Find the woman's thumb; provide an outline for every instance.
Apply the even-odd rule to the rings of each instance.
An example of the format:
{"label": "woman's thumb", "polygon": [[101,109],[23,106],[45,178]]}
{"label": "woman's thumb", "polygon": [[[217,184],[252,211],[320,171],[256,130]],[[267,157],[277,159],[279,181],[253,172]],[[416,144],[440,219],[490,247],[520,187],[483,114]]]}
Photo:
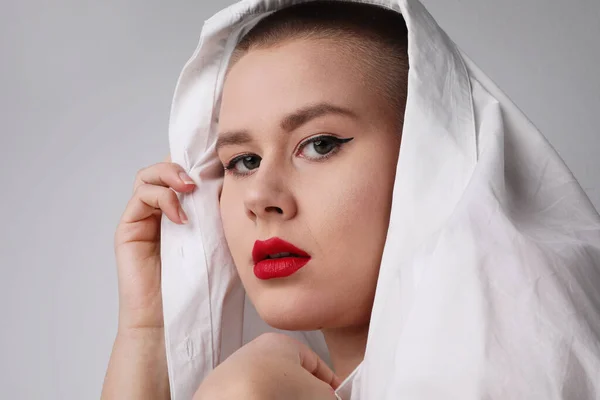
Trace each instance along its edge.
{"label": "woman's thumb", "polygon": [[301,366],[313,375],[328,384],[335,389],[341,384],[341,380],[318,355],[307,346],[299,341],[298,346],[299,351],[298,355]]}

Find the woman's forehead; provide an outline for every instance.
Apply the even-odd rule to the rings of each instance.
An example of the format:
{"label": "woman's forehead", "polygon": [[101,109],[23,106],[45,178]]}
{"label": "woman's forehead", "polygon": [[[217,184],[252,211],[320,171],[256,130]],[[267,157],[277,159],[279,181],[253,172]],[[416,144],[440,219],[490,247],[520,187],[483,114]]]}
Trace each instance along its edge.
{"label": "woman's forehead", "polygon": [[372,77],[363,65],[363,61],[359,60],[347,51],[336,49],[334,44],[319,41],[299,40],[273,48],[252,50],[238,60],[231,69],[224,83],[219,121],[226,130],[239,129],[239,126],[228,126],[246,120],[255,121],[268,115],[270,119],[276,114],[280,120],[286,117],[287,124],[292,124],[299,119],[307,117],[306,113],[299,115],[292,115],[303,109],[321,104],[327,106],[314,108],[311,113],[338,110],[346,110],[348,115],[352,113],[357,115],[379,106],[379,102],[385,101],[369,81]]}

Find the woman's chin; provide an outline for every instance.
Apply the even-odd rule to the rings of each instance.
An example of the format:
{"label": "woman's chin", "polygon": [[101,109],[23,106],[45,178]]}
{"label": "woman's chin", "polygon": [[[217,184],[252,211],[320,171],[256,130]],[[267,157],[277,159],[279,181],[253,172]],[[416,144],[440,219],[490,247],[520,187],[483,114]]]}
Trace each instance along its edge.
{"label": "woman's chin", "polygon": [[304,331],[320,329],[327,324],[328,316],[323,312],[329,308],[322,302],[316,302],[314,296],[306,296],[311,301],[303,301],[302,296],[292,296],[290,292],[285,296],[268,295],[267,293],[263,293],[253,302],[258,313],[263,320],[270,326],[278,329],[294,331]]}
{"label": "woman's chin", "polygon": [[281,315],[265,314],[260,317],[270,326],[277,329],[292,331],[309,331],[321,329],[322,324],[319,324],[315,318],[310,316],[299,316]]}

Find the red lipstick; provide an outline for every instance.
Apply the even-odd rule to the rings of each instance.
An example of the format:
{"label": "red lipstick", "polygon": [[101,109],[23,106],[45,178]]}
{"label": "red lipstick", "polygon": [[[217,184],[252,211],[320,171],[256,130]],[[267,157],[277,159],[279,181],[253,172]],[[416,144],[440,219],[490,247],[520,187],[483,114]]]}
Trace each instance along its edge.
{"label": "red lipstick", "polygon": [[258,279],[269,279],[286,277],[294,273],[308,263],[311,257],[306,252],[279,238],[274,237],[265,241],[256,241],[253,248],[252,254],[254,265],[254,273]]}

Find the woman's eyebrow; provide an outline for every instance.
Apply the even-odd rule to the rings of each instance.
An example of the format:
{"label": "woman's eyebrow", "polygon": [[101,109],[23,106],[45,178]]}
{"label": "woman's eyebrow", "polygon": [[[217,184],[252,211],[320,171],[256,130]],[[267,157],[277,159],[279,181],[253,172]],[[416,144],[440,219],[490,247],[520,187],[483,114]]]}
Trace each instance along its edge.
{"label": "woman's eyebrow", "polygon": [[328,114],[334,114],[345,115],[354,118],[358,118],[356,113],[349,109],[334,105],[330,103],[323,102],[304,107],[284,117],[280,125],[283,130],[289,132],[294,130],[313,119]]}
{"label": "woman's eyebrow", "polygon": [[216,144],[216,151],[218,152],[222,147],[234,145],[240,145],[248,143],[252,141],[251,135],[245,130],[238,131],[233,131],[223,132],[219,134]]}
{"label": "woman's eyebrow", "polygon": [[[356,113],[349,109],[331,104],[324,102],[306,106],[295,111],[285,116],[280,123],[281,128],[289,133],[312,120],[327,114],[332,114],[345,115],[357,119],[358,117]],[[252,138],[249,132],[245,130],[221,132],[218,136],[216,147],[217,151],[224,146],[245,144],[251,142]]]}

